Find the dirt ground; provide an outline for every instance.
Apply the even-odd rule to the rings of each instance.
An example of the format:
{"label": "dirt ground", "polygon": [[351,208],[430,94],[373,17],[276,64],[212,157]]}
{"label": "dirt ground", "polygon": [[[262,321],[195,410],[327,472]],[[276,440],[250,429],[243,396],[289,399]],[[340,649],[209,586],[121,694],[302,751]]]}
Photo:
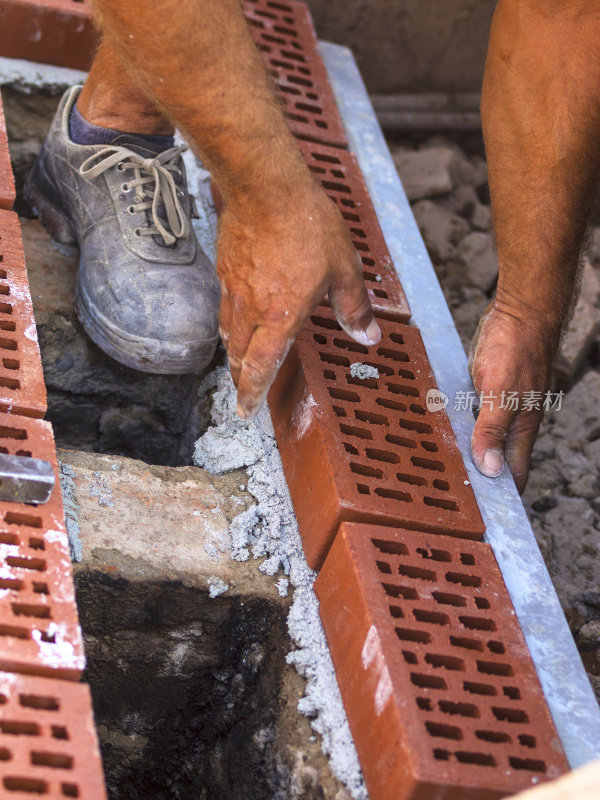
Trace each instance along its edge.
{"label": "dirt ground", "polygon": [[[600,270],[600,216],[593,211],[585,253],[581,294],[556,367],[555,390],[565,391],[562,407],[546,415],[535,447],[530,478],[523,499],[540,546],[591,681],[600,699],[600,505],[599,486],[600,446],[600,312],[598,301]],[[478,136],[457,138],[437,136],[428,138],[390,141],[390,146],[466,351],[480,316],[494,293],[498,267],[494,250],[485,159],[482,142]]]}

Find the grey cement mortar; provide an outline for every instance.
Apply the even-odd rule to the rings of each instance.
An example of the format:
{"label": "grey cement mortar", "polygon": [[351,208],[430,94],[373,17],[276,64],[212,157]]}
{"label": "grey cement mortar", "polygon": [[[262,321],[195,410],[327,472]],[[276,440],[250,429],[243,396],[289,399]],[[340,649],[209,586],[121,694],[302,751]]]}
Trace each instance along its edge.
{"label": "grey cement mortar", "polygon": [[70,465],[59,462],[59,474],[65,515],[65,519],[69,543],[71,557],[74,562],[82,562],[82,544],[80,536],[79,515],[79,505],[76,498],[75,473],[73,469]]}
{"label": "grey cement mortar", "polygon": [[235,415],[236,394],[228,368],[220,367],[211,374],[216,387],[213,397],[213,426],[196,443],[194,462],[216,475],[233,469],[246,467],[248,476],[247,489],[257,501],[256,505],[239,515],[230,525],[228,542],[219,542],[219,551],[239,560],[262,559],[258,569],[277,578],[276,587],[284,597],[290,584],[293,589],[293,601],[288,618],[288,629],[295,648],[286,658],[306,680],[306,691],[298,706],[300,712],[310,717],[313,729],[321,735],[323,751],[329,756],[331,769],[336,777],[347,786],[354,800],[364,800],[368,798],[335,676],[334,670],[319,616],[317,600],[313,590],[315,575],[306,562],[268,410],[263,407],[255,420],[245,423]]}
{"label": "grey cement mortar", "polygon": [[379,376],[379,372],[377,368],[373,366],[359,362],[356,362],[350,365],[350,372],[351,376],[360,380],[377,379]]}

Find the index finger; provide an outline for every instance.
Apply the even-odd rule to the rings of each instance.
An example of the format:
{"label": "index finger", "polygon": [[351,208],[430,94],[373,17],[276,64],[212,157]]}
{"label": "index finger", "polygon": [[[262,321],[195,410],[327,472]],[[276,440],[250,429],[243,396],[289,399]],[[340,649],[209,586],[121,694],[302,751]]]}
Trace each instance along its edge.
{"label": "index finger", "polygon": [[294,340],[293,336],[287,332],[275,332],[272,328],[261,326],[255,330],[242,362],[238,385],[238,392],[237,413],[241,418],[246,419],[255,415],[262,405],[269,389]]}

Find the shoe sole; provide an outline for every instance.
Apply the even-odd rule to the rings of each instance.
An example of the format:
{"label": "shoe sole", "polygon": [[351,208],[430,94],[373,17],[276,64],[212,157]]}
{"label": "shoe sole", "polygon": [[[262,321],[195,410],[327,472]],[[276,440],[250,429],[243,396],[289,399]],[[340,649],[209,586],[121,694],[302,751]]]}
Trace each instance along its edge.
{"label": "shoe sole", "polygon": [[[218,342],[219,336],[176,344],[178,352],[183,348],[186,355],[177,354],[174,349],[159,340],[133,336],[115,326],[93,305],[77,277],[75,289],[74,308],[78,319],[89,338],[106,354],[123,365],[139,371],[155,374],[187,374],[200,372],[212,361]],[[67,244],[77,243],[77,239],[67,218],[34,187],[35,175],[40,168],[36,164],[25,184],[25,198],[55,241]]]}

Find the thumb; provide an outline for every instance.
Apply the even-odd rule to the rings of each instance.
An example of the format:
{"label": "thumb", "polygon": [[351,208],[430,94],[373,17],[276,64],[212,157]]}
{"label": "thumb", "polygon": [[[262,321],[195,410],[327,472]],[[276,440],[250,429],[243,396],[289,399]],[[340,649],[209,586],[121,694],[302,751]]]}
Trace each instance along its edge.
{"label": "thumb", "polygon": [[505,460],[505,451],[510,427],[515,414],[504,409],[482,406],[471,439],[471,448],[473,461],[478,470],[487,477],[498,477],[503,471]]}
{"label": "thumb", "polygon": [[369,346],[377,344],[381,339],[381,332],[378,324],[374,317],[371,305],[364,282],[359,259],[356,254],[355,266],[351,265],[346,269],[332,283],[329,289],[329,299],[331,306],[340,325],[349,336],[362,345]]}

